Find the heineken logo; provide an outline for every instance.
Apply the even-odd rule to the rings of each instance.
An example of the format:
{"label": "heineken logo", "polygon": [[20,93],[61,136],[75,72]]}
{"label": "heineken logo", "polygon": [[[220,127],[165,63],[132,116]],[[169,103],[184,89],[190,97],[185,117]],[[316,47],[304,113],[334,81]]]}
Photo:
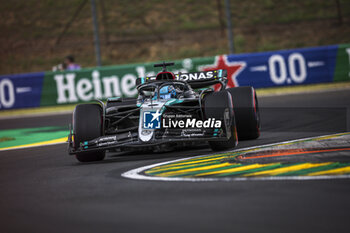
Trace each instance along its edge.
{"label": "heineken logo", "polygon": [[72,73],[60,74],[54,75],[54,79],[56,83],[57,89],[57,103],[72,103],[80,101],[89,101],[95,99],[103,99],[116,96],[124,96],[131,97],[136,95],[137,91],[134,84],[136,79],[136,76],[132,74],[127,74],[121,77],[116,76],[118,75],[107,76],[101,77],[100,73],[97,69],[91,73],[91,78],[84,78],[76,79],[76,73]]}
{"label": "heineken logo", "polygon": [[[53,73],[52,78],[48,79],[45,85],[47,89],[55,88],[56,96],[54,101],[58,104],[74,103],[90,101],[96,99],[106,99],[112,97],[137,97],[137,91],[135,82],[138,77],[148,77],[155,76],[159,71],[155,70],[152,64],[145,64],[147,65],[124,66],[105,68],[97,68],[93,70],[85,70],[60,73]],[[206,71],[192,72],[194,71],[198,71],[198,64],[193,64],[192,59],[183,59],[180,67],[177,67],[170,71],[176,74],[180,74],[176,78],[185,81],[190,81],[212,79],[221,76],[215,71]]]}

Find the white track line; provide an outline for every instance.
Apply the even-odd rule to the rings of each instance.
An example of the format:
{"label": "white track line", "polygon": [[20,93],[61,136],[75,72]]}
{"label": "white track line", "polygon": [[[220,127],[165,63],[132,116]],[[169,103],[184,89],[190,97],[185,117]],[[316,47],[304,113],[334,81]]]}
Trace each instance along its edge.
{"label": "white track line", "polygon": [[39,147],[55,145],[64,144],[68,142],[65,141],[63,142],[56,142],[45,144],[31,144],[20,146],[15,146],[7,148],[0,148],[0,152],[5,151],[14,150],[25,149]]}

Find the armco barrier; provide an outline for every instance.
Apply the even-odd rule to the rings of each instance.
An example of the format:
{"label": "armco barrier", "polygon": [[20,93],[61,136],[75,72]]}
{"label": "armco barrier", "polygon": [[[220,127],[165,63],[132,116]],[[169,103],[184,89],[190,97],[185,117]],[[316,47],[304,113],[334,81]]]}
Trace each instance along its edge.
{"label": "armco barrier", "polygon": [[[250,85],[256,88],[329,82],[350,80],[350,44],[328,46],[258,53],[241,54],[199,58],[190,58],[175,61],[176,65],[169,69],[174,72],[189,72],[201,70],[224,69],[228,70],[229,87]],[[136,95],[135,82],[136,78],[155,74],[158,69],[154,68],[152,63],[135,64],[83,69],[79,71],[61,72],[53,72],[0,76],[0,109],[7,109],[68,104],[72,104],[89,101],[95,99],[104,99],[114,96],[131,97]]]}

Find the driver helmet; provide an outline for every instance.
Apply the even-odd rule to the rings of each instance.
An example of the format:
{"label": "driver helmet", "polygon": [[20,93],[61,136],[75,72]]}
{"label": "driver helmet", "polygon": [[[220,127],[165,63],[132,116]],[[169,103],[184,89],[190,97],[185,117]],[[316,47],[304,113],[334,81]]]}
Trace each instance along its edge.
{"label": "driver helmet", "polygon": [[164,86],[159,90],[160,98],[161,99],[165,99],[176,98],[176,94],[177,94],[175,89],[173,85],[166,85],[168,86]]}

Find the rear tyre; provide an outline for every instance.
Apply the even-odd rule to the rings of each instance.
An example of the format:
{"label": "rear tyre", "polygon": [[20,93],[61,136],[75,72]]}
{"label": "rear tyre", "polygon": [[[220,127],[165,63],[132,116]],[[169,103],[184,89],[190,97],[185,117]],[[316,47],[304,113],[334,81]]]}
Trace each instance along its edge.
{"label": "rear tyre", "polygon": [[[213,118],[218,119],[222,119],[225,114],[226,116],[226,120],[228,120],[229,127],[231,135],[231,137],[225,141],[210,141],[208,142],[212,150],[216,151],[225,150],[233,148],[237,145],[237,136],[236,129],[234,112],[232,106],[232,99],[230,94],[226,91],[221,91],[219,92],[214,92],[209,94],[204,97],[204,111],[206,119]],[[225,128],[225,125],[221,126]]]}
{"label": "rear tyre", "polygon": [[[97,104],[81,104],[76,106],[73,115],[73,122],[74,142],[74,146],[77,151],[81,142],[88,141],[102,136],[102,107]],[[105,151],[99,151],[95,152],[82,152],[76,153],[76,159],[81,162],[87,162],[100,161],[104,159],[105,155]]]}
{"label": "rear tyre", "polygon": [[255,91],[253,87],[250,87],[240,87],[230,88],[226,90],[231,94],[234,108],[237,129],[238,135],[239,140],[246,140],[255,139],[260,136],[260,119],[259,112],[258,103]]}

